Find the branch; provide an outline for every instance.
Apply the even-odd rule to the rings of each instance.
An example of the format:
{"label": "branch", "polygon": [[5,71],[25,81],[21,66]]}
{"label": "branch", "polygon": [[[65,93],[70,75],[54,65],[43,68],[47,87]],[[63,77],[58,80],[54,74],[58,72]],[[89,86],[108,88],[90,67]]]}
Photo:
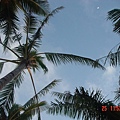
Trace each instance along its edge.
{"label": "branch", "polygon": [[11,60],[0,58],[0,60],[7,62],[10,62],[18,64],[20,60]]}
{"label": "branch", "polygon": [[1,38],[0,36],[0,44],[1,44],[13,53],[19,58],[21,57],[15,52],[6,45],[2,43]]}

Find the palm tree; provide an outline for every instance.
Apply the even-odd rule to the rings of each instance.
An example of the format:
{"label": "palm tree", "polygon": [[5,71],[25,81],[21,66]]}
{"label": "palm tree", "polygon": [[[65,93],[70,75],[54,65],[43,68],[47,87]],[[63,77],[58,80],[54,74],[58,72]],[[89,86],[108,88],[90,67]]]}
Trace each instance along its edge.
{"label": "palm tree", "polygon": [[4,43],[4,44],[8,45],[12,42],[14,42],[14,40],[12,38],[13,34],[16,34],[16,31],[19,31],[19,25],[20,19],[19,14],[21,11],[23,15],[29,14],[29,12],[31,12],[35,14],[36,15],[44,15],[44,16],[48,14],[49,12],[49,5],[47,1],[48,0],[0,0],[0,28],[5,36]]}
{"label": "palm tree", "polygon": [[[69,54],[60,53],[42,52],[38,52],[37,48],[41,45],[41,41],[42,35],[41,30],[46,23],[48,22],[49,18],[59,11],[60,10],[64,8],[62,7],[58,7],[60,8],[57,8],[47,15],[43,21],[41,22],[37,21],[36,17],[31,12],[25,16],[25,21],[24,32],[26,33],[26,37],[24,41],[22,43],[22,33],[16,34],[12,36],[13,40],[18,42],[18,46],[13,49],[12,49],[2,42],[2,39],[0,42],[1,45],[6,48],[11,52],[18,58],[14,60],[12,60],[1,58],[0,59],[3,62],[0,62],[0,72],[2,72],[2,69],[5,63],[9,62],[17,65],[17,67],[12,71],[4,77],[0,79],[0,88],[2,91],[1,90],[0,102],[1,106],[0,110],[1,112],[1,116],[5,117],[6,115],[6,110],[8,114],[10,109],[11,111],[13,103],[14,99],[14,88],[17,84],[18,88],[22,82],[22,78],[23,74],[27,70],[31,78],[35,94],[34,98],[36,99],[36,104],[39,104],[39,99],[37,95],[37,91],[36,91],[33,78],[31,69],[35,72],[36,70],[41,69],[46,73],[48,70],[47,66],[45,65],[43,60],[46,59],[56,65],[63,63],[65,64],[68,63],[79,63],[83,64],[90,65],[93,67],[96,67],[104,69],[105,68],[96,61],[89,58],[87,58],[75,55]],[[38,114],[38,120],[40,120],[40,109],[39,107],[37,108]],[[40,25],[41,26],[37,28],[36,25],[38,26],[39,23]],[[5,90],[6,88],[10,90]]]}
{"label": "palm tree", "polygon": [[[10,62],[18,65],[16,68],[4,77],[0,79],[0,90],[8,83],[13,79],[17,77],[23,70],[27,69],[31,77],[31,70],[32,68],[34,72],[35,71],[41,68],[42,68],[45,73],[49,70],[48,69],[46,65],[44,64],[43,60],[46,59],[56,65],[63,63],[63,64],[70,63],[78,63],[85,64],[90,66],[99,68],[104,69],[104,67],[95,60],[93,60],[89,58],[79,56],[70,54],[59,53],[43,52],[38,52],[37,49],[41,44],[41,40],[42,36],[41,30],[46,23],[48,22],[49,18],[59,11],[59,10],[63,9],[63,7],[59,7],[57,8],[47,15],[43,21],[44,22],[40,22],[36,20],[32,13],[26,15],[25,20],[25,24],[24,31],[26,34],[25,43],[22,44],[22,34],[20,33],[13,36],[13,38],[16,42],[16,38],[19,45],[13,49],[10,48],[5,44],[1,41],[0,40],[0,44],[6,48],[13,53],[18,58],[15,60],[11,60],[0,58],[0,59],[2,62],[0,64],[0,71],[1,73],[4,64],[8,62]],[[40,24],[40,26],[38,29],[36,26],[37,25]]]}
{"label": "palm tree", "polygon": [[116,111],[113,111],[112,107],[116,105],[111,101],[109,100],[105,100],[105,96],[104,98],[100,90],[93,91],[95,90],[90,91],[86,90],[82,87],[78,88],[80,89],[76,88],[74,94],[72,94],[68,91],[64,93],[54,92],[53,91],[53,95],[57,96],[58,99],[55,99],[55,102],[51,102],[51,106],[49,108],[47,113],[55,115],[54,114],[58,115],[59,114],[63,115],[68,116],[71,118],[75,118],[79,119],[82,118],[82,120],[119,120],[120,116],[120,112]]}
{"label": "palm tree", "polygon": [[[3,89],[4,90],[0,91],[0,120],[32,120],[33,116],[37,114],[40,115],[40,112],[47,109],[47,105],[48,106],[46,102],[44,101],[40,101],[40,99],[42,96],[47,94],[50,90],[51,89],[56,86],[59,81],[60,80],[54,80],[41,90],[35,95],[27,101],[24,105],[20,105],[15,103],[14,96],[15,88],[19,86],[23,80],[22,76],[20,77],[19,75],[19,78],[15,79],[7,84]],[[40,120],[40,118],[37,119]],[[39,108],[41,109],[38,109]]]}

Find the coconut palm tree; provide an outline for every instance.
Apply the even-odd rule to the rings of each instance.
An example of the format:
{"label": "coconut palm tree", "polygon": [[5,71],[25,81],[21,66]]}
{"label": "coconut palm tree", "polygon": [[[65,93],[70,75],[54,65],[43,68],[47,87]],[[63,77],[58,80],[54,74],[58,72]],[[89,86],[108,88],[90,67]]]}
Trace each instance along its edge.
{"label": "coconut palm tree", "polygon": [[74,94],[72,94],[68,91],[64,93],[54,92],[53,91],[53,95],[57,96],[57,99],[55,99],[55,102],[51,102],[51,105],[49,109],[48,108],[48,113],[55,115],[53,114],[59,115],[57,114],[68,116],[71,118],[75,118],[79,119],[82,118],[82,120],[119,120],[120,116],[120,111],[117,109],[113,111],[112,107],[116,105],[111,101],[109,100],[105,100],[105,96],[104,98],[100,90],[93,91],[95,90],[90,91],[86,90],[82,87],[78,88],[80,89],[76,88]]}
{"label": "coconut palm tree", "polygon": [[49,12],[49,5],[47,1],[48,0],[0,0],[0,28],[2,31],[2,32],[5,36],[4,42],[7,46],[8,45],[12,42],[14,42],[12,38],[13,34],[16,34],[16,31],[19,31],[19,23],[21,18],[19,17],[22,17],[18,14],[21,13],[23,14],[23,16],[27,14],[29,14],[29,12],[31,12],[37,15],[44,15],[44,16],[48,14]]}
{"label": "coconut palm tree", "polygon": [[[48,22],[49,18],[59,11],[60,10],[64,8],[62,7],[58,7],[45,17],[45,19],[41,22],[37,21],[33,14],[31,12],[28,16],[28,13],[25,18],[25,23],[24,32],[26,33],[26,37],[24,41],[26,42],[22,43],[22,33],[17,34],[14,36],[13,37],[14,40],[18,42],[19,45],[13,49],[9,48],[7,45],[2,42],[2,40],[1,39],[0,44],[6,48],[13,53],[17,58],[16,60],[12,60],[0,58],[0,60],[3,62],[0,62],[0,71],[1,73],[4,64],[8,62],[10,62],[18,65],[15,69],[8,74],[2,78],[0,80],[0,89],[1,89],[8,83],[13,79],[19,75],[23,70],[27,69],[30,75],[31,75],[31,70],[32,68],[34,72],[35,71],[41,68],[42,68],[45,73],[49,70],[48,69],[46,65],[44,64],[43,60],[46,59],[56,65],[63,63],[63,64],[70,63],[78,63],[85,64],[91,66],[95,68],[96,67],[104,69],[104,67],[98,63],[98,61],[88,58],[70,54],[60,53],[42,52],[38,52],[37,48],[41,45],[41,41],[42,35],[41,30],[46,23]],[[38,26],[39,23],[40,25],[41,26],[37,28],[36,25]]]}
{"label": "coconut palm tree", "polygon": [[47,109],[47,105],[48,106],[46,102],[44,101],[40,101],[40,99],[42,96],[47,94],[50,90],[51,89],[55,86],[56,86],[59,81],[60,80],[54,80],[41,90],[38,92],[23,105],[16,104],[14,97],[15,88],[20,86],[21,82],[23,81],[23,77],[21,76],[20,78],[20,76],[16,79],[15,79],[7,84],[3,89],[4,90],[0,91],[0,120],[32,120],[33,116],[37,114],[38,114],[38,119],[38,120],[42,119],[39,116],[40,116],[40,112]]}
{"label": "coconut palm tree", "polygon": [[[22,39],[22,33],[16,34],[12,36],[12,38],[13,40],[18,42],[18,46],[12,49],[2,42],[2,39],[0,42],[1,45],[6,48],[11,52],[18,58],[14,60],[12,60],[1,58],[0,57],[1,62],[0,63],[0,72],[2,72],[2,69],[5,63],[9,62],[17,65],[17,67],[12,71],[4,77],[0,79],[0,89],[2,90],[1,93],[0,100],[1,106],[0,110],[1,112],[1,116],[5,117],[6,115],[6,110],[8,114],[10,109],[11,111],[13,103],[14,99],[14,86],[18,86],[19,87],[22,82],[22,78],[23,74],[27,70],[31,78],[35,94],[34,98],[35,98],[36,103],[39,104],[39,99],[37,95],[37,91],[36,91],[32,74],[32,69],[35,73],[36,70],[41,69],[46,73],[48,70],[47,66],[44,63],[44,59],[46,59],[56,65],[63,63],[63,64],[70,63],[79,63],[89,65],[95,68],[96,67],[104,69],[105,68],[96,61],[89,58],[87,58],[75,55],[62,53],[41,52],[38,52],[38,49],[41,44],[41,40],[42,36],[41,30],[48,21],[51,16],[52,16],[60,10],[64,8],[62,7],[58,7],[60,8],[57,8],[47,15],[45,18],[42,22],[37,21],[36,17],[31,12],[25,16],[25,20],[24,33],[26,33],[25,40]],[[38,114],[38,120],[40,120],[40,109],[39,107],[37,108]],[[40,27],[37,28],[36,25],[38,26],[40,23]]]}

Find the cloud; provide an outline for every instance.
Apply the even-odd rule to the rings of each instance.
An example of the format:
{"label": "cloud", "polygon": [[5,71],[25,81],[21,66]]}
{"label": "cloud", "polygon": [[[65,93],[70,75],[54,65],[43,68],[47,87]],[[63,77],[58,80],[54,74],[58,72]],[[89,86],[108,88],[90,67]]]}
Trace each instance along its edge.
{"label": "cloud", "polygon": [[109,66],[105,69],[107,70],[103,73],[103,78],[107,80],[108,81],[113,81],[114,78],[115,80],[116,69],[113,67]]}
{"label": "cloud", "polygon": [[87,88],[97,89],[102,90],[102,92],[104,96],[108,96],[108,98],[113,99],[114,99],[114,94],[115,96],[114,92],[116,88],[118,81],[118,77],[119,77],[117,68],[112,67],[108,66],[107,68],[106,66],[106,69],[103,73],[102,75],[95,76],[95,80],[97,77],[97,80],[90,81],[88,82],[87,80],[86,84]]}

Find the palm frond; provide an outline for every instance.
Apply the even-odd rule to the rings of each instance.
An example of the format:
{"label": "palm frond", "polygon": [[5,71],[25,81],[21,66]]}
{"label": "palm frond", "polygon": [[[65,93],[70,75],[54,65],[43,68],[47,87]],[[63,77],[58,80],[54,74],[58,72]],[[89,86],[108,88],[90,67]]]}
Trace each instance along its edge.
{"label": "palm frond", "polygon": [[64,93],[54,92],[53,91],[52,95],[57,97],[58,99],[63,101],[72,102],[73,98],[73,95],[69,92],[71,91],[65,91]]}
{"label": "palm frond", "polygon": [[30,34],[34,33],[35,29],[36,31],[36,26],[38,22],[37,18],[33,15],[32,14],[30,11],[28,14],[25,14],[25,21],[24,19],[25,23],[24,29],[25,33],[32,33]]}
{"label": "palm frond", "polygon": [[39,40],[40,41],[42,37],[42,35],[40,27],[39,27],[35,33],[36,34],[32,35],[32,40],[33,44],[36,40]]}
{"label": "palm frond", "polygon": [[36,59],[37,64],[38,68],[38,70],[42,68],[42,69],[44,72],[44,73],[48,72],[48,68],[46,66],[43,61],[43,58],[41,56],[37,56]]}
{"label": "palm frond", "polygon": [[[59,10],[63,9],[63,6],[62,6],[60,7],[59,7],[55,9],[45,17],[45,18],[41,23],[40,27],[39,27],[34,35],[32,35],[32,39],[30,44],[31,48],[30,46],[31,49],[35,43],[36,45],[36,42],[38,46],[38,42],[42,42],[40,41],[41,39],[42,35],[41,30],[46,23],[48,22],[49,18],[55,14],[55,13],[59,12]],[[38,39],[39,41],[37,41]]]}
{"label": "palm frond", "polygon": [[60,83],[60,80],[59,80],[54,80],[45,87],[38,93],[40,96],[43,96],[49,92],[50,90],[51,89],[57,85],[59,81]]}
{"label": "palm frond", "polygon": [[120,9],[114,9],[108,12],[108,19],[113,20],[111,21],[116,22],[120,17]]}
{"label": "palm frond", "polygon": [[116,103],[117,101],[120,106],[120,75],[119,78],[119,87],[114,91],[115,93],[114,101],[115,99]]}
{"label": "palm frond", "polygon": [[47,106],[47,103],[44,101],[42,101],[38,103],[31,104],[31,106],[27,107],[27,108],[23,106],[24,108],[24,112],[20,115],[19,119],[22,120],[32,120],[32,117],[36,114],[38,114],[39,110],[38,112],[38,107],[42,108],[41,109],[41,112],[45,110]]}
{"label": "palm frond", "polygon": [[36,99],[36,95],[37,95],[39,99],[42,95],[43,96],[49,92],[50,90],[51,89],[56,86],[59,81],[60,80],[53,80],[53,81],[41,90],[34,96],[28,101],[27,102],[24,106],[25,106],[25,108],[31,105],[32,104],[37,102]]}
{"label": "palm frond", "polygon": [[99,59],[99,61],[102,60],[104,60],[104,66],[106,63],[111,64],[109,65],[115,67],[120,65],[120,51],[114,52],[110,51],[108,55]]}
{"label": "palm frond", "polygon": [[21,41],[22,37],[22,34],[20,33],[16,34],[18,33],[14,32],[15,34],[16,35],[12,36],[12,39],[15,43],[17,41]]}
{"label": "palm frond", "polygon": [[0,119],[2,120],[6,120],[7,116],[3,108],[3,107],[0,106]]}
{"label": "palm frond", "polygon": [[38,56],[37,55],[37,51],[35,50],[31,50],[28,56],[29,58],[29,66],[33,69],[34,73],[35,71],[41,69],[45,72],[44,73],[48,72],[48,68],[46,66],[43,61],[44,59],[44,57]]}
{"label": "palm frond", "polygon": [[108,19],[110,19],[113,23],[114,26],[113,31],[117,33],[120,33],[120,9],[114,9],[108,12]]}
{"label": "palm frond", "polygon": [[17,104],[13,104],[10,110],[9,109],[8,118],[10,120],[18,120],[16,119],[23,120],[32,120],[32,118],[35,114],[39,113],[38,112],[37,108],[40,107],[44,110],[45,106],[46,108],[46,103],[47,102],[43,101],[39,103],[35,103],[30,106],[27,108],[24,107],[24,106]]}
{"label": "palm frond", "polygon": [[15,63],[19,63],[21,61],[19,60],[12,60],[1,58],[0,57],[0,61],[4,61],[4,63],[8,62]]}
{"label": "palm frond", "polygon": [[22,83],[24,80],[24,75],[23,77],[24,72],[25,71],[21,72],[18,76],[14,78],[13,83],[14,81],[13,85],[14,83],[14,86],[19,88]]}
{"label": "palm frond", "polygon": [[25,0],[18,0],[19,4],[17,4],[18,6],[22,11],[29,12],[30,9],[33,13],[43,15],[45,16],[49,11],[49,5],[47,1],[48,0],[42,1],[34,0],[30,0],[29,2]]}
{"label": "palm frond", "polygon": [[18,54],[13,50],[5,44],[3,43],[2,42],[0,37],[0,44],[6,49],[7,49],[19,58],[20,58]]}
{"label": "palm frond", "polygon": [[98,59],[98,61],[103,63],[105,66],[106,63],[111,64],[109,65],[115,67],[120,65],[120,43],[119,43],[113,47],[109,52],[107,56],[104,56]]}
{"label": "palm frond", "polygon": [[119,102],[119,105],[120,103],[119,100],[120,102],[120,88],[119,88],[115,91],[115,95],[116,93],[114,100],[115,98],[115,101]]}
{"label": "palm frond", "polygon": [[23,111],[24,111],[24,109],[21,105],[17,104],[13,104],[10,110],[9,109],[8,118],[10,120],[15,120],[15,119],[20,117],[20,112]]}
{"label": "palm frond", "polygon": [[[114,105],[111,101],[107,100],[102,96],[101,91],[97,90],[98,91],[94,91],[94,90],[89,93],[87,89],[86,91],[83,87],[80,87],[80,89],[76,89],[73,95],[69,92],[62,93],[56,92],[53,94],[59,98],[55,100],[56,101],[51,103],[51,107],[48,109],[48,113],[53,114],[62,114],[66,116],[68,116],[74,118],[80,119],[81,117],[84,120],[101,119],[101,120],[105,119],[109,119],[111,120],[116,118],[115,116],[118,115],[117,117],[119,118],[119,116],[120,114],[112,113],[109,108],[109,107]],[[107,112],[103,112],[102,110],[102,106],[107,106]]]}
{"label": "palm frond", "polygon": [[[30,51],[34,49],[34,50],[38,50],[37,49],[41,44],[41,39],[40,38],[38,39],[34,40],[36,39],[33,40],[29,39],[28,49],[28,53],[32,52]],[[42,36],[41,34],[40,37]],[[38,36],[37,35],[37,37],[38,37]]]}
{"label": "palm frond", "polygon": [[9,111],[11,108],[14,102],[14,93],[15,87],[19,87],[21,84],[23,80],[23,78],[22,73],[20,74],[13,80],[6,85],[2,90],[1,92],[0,90],[0,109],[2,109],[6,112],[5,113]]}
{"label": "palm frond", "polygon": [[14,48],[13,51],[14,51],[21,57],[25,56],[25,44],[21,44],[23,45],[20,45]]}
{"label": "palm frond", "polygon": [[[42,12],[45,17],[48,13],[49,15],[50,9],[48,0],[43,0],[45,1],[40,0],[36,0],[36,1],[39,5],[41,9],[41,10],[39,9],[40,10],[39,14],[42,14]],[[43,12],[42,10],[43,9]]]}
{"label": "palm frond", "polygon": [[7,112],[8,114],[8,112],[12,106],[14,101],[14,86],[13,81],[9,83],[1,90],[3,91],[0,91],[0,107],[4,109],[3,110],[5,111],[5,114]]}
{"label": "palm frond", "polygon": [[[1,3],[0,1],[0,28],[1,28],[3,33],[5,36],[4,45],[5,43],[8,47],[10,44],[10,42],[12,42],[11,36],[13,33],[13,29],[18,30],[18,25],[19,21],[18,17],[17,17],[15,12],[17,11],[17,7],[15,3],[13,1],[9,1],[9,5],[6,5],[6,2],[5,4],[3,0]],[[4,48],[5,50],[5,47]]]}
{"label": "palm frond", "polygon": [[2,72],[4,64],[4,62],[0,62],[0,74]]}
{"label": "palm frond", "polygon": [[62,63],[64,64],[69,63],[79,63],[85,65],[92,66],[94,68],[100,68],[104,70],[105,68],[99,63],[98,63],[97,59],[96,61],[89,58],[79,56],[71,54],[56,53],[52,53],[46,52],[42,54],[46,54],[45,55],[48,61],[52,62],[53,64],[58,65]]}
{"label": "palm frond", "polygon": [[53,16],[55,14],[59,12],[59,10],[63,9],[65,7],[61,6],[55,9],[47,15],[43,21],[41,23],[41,27],[40,25],[39,30],[41,30],[46,23],[48,23],[49,18]]}

